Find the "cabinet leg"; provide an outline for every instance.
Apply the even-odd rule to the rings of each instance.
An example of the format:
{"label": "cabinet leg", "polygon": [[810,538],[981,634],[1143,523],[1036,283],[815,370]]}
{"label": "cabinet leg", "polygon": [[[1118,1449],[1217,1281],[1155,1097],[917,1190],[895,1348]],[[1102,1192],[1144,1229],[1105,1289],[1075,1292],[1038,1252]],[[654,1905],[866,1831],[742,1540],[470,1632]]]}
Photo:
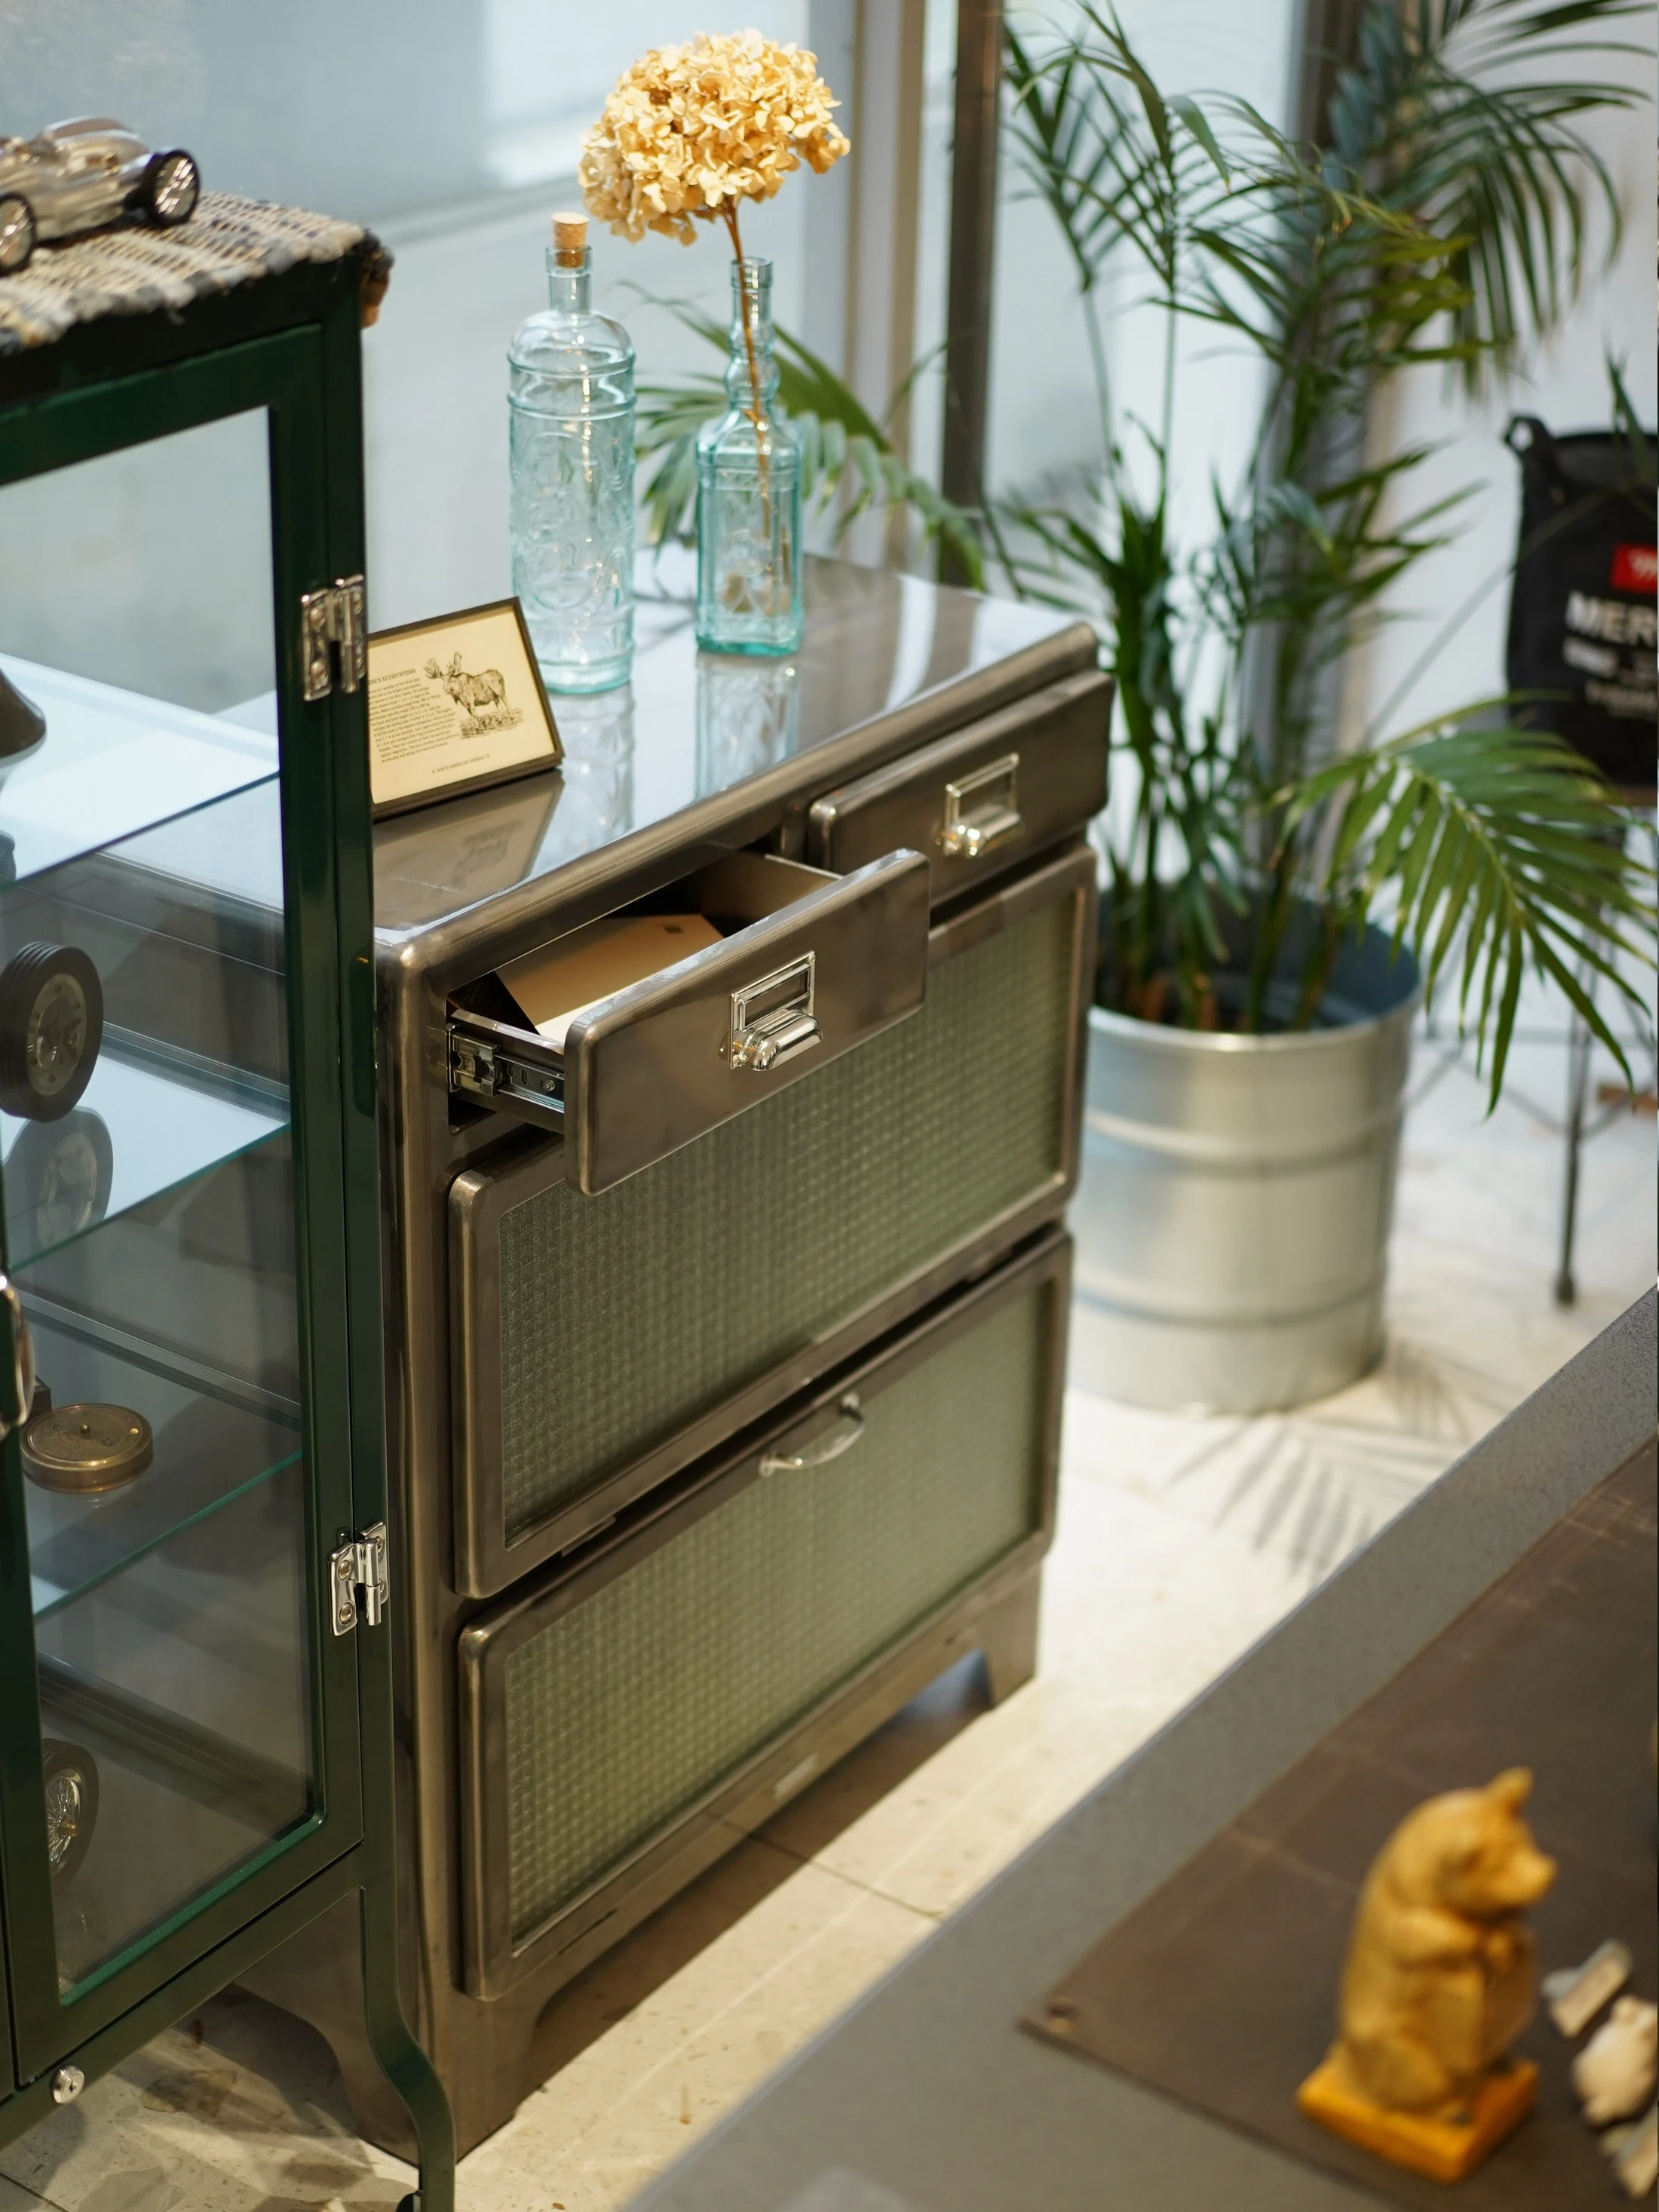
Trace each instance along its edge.
{"label": "cabinet leg", "polygon": [[421,2179],[417,2192],[404,2201],[403,2212],[454,2212],[456,2148],[453,2120],[443,2086],[432,2063],[407,2026],[398,1987],[395,1898],[388,1894],[390,1884],[372,1885],[361,1893],[364,2008],[368,2040],[379,2065],[408,2113],[412,2124]]}
{"label": "cabinet leg", "polygon": [[308,2024],[325,2037],[339,2067],[352,2124],[365,2140],[413,2162],[419,2155],[407,2111],[381,2067],[368,2033],[361,1930],[361,1893],[353,1892],[240,1977],[240,1986]]}
{"label": "cabinet leg", "polygon": [[1589,1030],[1575,1010],[1571,1020],[1568,1043],[1568,1090],[1559,1255],[1554,1291],[1555,1302],[1562,1307],[1571,1307],[1577,1300],[1574,1261],[1580,1170],[1589,1084],[1591,1043]]}
{"label": "cabinet leg", "polygon": [[991,1701],[998,1705],[1034,1677],[1036,1668],[1042,1574],[1036,1571],[987,1613],[981,1626],[980,1646],[984,1659]]}
{"label": "cabinet leg", "polygon": [[360,1636],[359,1685],[366,1820],[362,1850],[365,1876],[361,1893],[361,1946],[364,2023],[374,2057],[412,2123],[420,2179],[412,2212],[454,2212],[457,2148],[454,2120],[444,2085],[432,2061],[412,2033],[404,2009],[399,1978],[398,1868],[392,1650],[389,1635],[383,1630],[377,1638]]}

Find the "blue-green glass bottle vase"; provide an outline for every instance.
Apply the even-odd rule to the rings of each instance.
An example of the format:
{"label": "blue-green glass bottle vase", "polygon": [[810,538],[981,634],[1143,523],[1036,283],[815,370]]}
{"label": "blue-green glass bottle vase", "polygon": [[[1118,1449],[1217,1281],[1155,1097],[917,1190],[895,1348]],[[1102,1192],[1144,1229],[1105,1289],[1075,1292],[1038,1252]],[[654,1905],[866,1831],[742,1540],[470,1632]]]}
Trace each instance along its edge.
{"label": "blue-green glass bottle vase", "polygon": [[797,650],[803,634],[800,451],[798,435],[775,407],[779,373],[774,356],[770,261],[751,257],[732,264],[733,313],[726,385],[730,404],[723,418],[706,428],[698,439],[698,643],[708,650],[777,656]]}

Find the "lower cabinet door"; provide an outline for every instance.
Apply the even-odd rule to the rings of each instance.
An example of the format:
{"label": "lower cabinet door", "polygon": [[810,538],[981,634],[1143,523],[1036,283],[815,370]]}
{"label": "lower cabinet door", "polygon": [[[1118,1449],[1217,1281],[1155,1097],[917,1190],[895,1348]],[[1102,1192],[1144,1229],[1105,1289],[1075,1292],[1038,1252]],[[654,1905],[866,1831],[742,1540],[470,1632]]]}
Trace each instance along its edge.
{"label": "lower cabinet door", "polygon": [[846,1745],[848,1712],[866,1703],[872,1727],[883,1717],[872,1687],[898,1655],[975,1597],[1036,1564],[1053,1524],[1071,1246],[1057,1231],[854,1363],[757,1432],[650,1499],[580,1555],[475,1620],[459,1639],[467,1984],[476,1996],[495,1996],[576,1947],[604,1922],[611,1941],[677,1884],[663,1874],[678,1858],[685,1880],[723,1849],[810,1759],[814,1735]]}

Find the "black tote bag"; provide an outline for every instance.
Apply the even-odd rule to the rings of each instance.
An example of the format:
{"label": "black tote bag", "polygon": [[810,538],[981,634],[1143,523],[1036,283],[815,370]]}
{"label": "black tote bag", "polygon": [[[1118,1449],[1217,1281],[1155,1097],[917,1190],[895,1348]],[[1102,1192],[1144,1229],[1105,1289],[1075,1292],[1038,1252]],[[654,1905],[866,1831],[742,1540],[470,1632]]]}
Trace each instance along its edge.
{"label": "black tote bag", "polygon": [[[1528,703],[1516,719],[1554,732],[1589,758],[1615,787],[1651,798],[1656,787],[1659,692],[1656,689],[1656,612],[1655,441],[1601,432],[1555,436],[1534,417],[1515,417],[1505,434],[1522,466],[1522,513],[1508,635],[1507,682],[1512,692],[1555,694]],[[1646,480],[1639,465],[1641,444],[1648,447]]]}

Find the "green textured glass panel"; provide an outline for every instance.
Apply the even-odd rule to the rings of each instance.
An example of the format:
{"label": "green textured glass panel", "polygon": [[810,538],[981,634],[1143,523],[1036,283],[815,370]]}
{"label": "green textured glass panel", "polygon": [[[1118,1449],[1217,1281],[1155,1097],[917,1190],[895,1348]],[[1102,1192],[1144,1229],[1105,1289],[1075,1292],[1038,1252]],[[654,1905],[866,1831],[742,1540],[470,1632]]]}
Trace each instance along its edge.
{"label": "green textured glass panel", "polygon": [[852,1450],[824,1467],[760,1479],[522,1645],[507,1659],[506,1687],[511,1906],[515,1942],[521,1942],[616,1864],[672,1822],[851,1674],[1018,1543],[1038,1523],[1048,1298],[1040,1285],[1005,1304],[866,1402],[866,1431]]}
{"label": "green textured glass panel", "polygon": [[949,1252],[1005,1212],[1039,1192],[1061,1170],[1073,905],[1067,898],[1048,905],[932,971],[922,1012],[603,1195],[586,1198],[560,1182],[507,1212],[499,1229],[504,1521],[509,1542]]}

